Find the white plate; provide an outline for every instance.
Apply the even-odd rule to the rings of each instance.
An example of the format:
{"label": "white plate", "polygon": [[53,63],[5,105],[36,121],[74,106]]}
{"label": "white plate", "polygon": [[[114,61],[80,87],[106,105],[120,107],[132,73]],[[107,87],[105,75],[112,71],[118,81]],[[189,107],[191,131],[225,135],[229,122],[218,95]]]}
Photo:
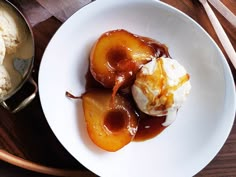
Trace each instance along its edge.
{"label": "white plate", "polygon": [[[41,63],[39,75],[39,90],[42,107],[48,122],[56,136],[65,148],[83,165],[100,176],[107,177],[120,177],[167,176],[171,177],[178,176],[193,176],[208,164],[218,152],[223,145],[232,127],[235,113],[235,93],[233,79],[227,63],[222,53],[206,32],[195,22],[179,11],[163,3],[152,0],[121,0],[117,1],[103,0],[98,0],[81,9],[62,25],[50,42],[45,52]],[[91,47],[96,39],[105,31],[123,28],[133,33],[153,38],[167,45],[172,57],[180,61],[190,73],[192,86],[192,91],[187,101],[179,112],[176,121],[162,133],[153,139],[141,143],[133,142],[117,152],[111,153],[102,150],[92,143],[87,134],[80,100],[72,101],[65,96],[66,90],[78,96],[85,91],[85,76],[88,66],[88,59]]]}

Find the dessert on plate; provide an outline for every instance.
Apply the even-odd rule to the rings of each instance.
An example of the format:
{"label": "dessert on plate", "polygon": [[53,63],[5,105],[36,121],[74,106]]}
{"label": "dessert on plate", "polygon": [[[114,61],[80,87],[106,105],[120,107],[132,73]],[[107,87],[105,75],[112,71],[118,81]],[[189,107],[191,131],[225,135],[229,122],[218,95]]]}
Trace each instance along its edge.
{"label": "dessert on plate", "polygon": [[157,135],[172,123],[176,118],[178,109],[183,105],[191,89],[190,76],[182,65],[176,60],[172,59],[166,46],[153,39],[134,34],[123,29],[104,32],[94,44],[90,54],[90,58],[89,70],[86,77],[87,79],[86,92],[81,96],[87,129],[90,138],[97,146],[105,150],[112,152],[119,150],[132,141],[142,141],[150,139]]}

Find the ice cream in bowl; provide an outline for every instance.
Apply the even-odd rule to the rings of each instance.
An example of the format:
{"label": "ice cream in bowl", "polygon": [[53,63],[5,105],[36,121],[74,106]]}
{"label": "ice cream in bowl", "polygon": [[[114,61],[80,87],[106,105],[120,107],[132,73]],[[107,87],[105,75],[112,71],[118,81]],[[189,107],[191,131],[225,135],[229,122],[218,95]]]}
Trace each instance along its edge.
{"label": "ice cream in bowl", "polygon": [[[37,90],[37,85],[30,76],[32,70],[34,57],[34,45],[33,34],[31,30],[30,26],[27,21],[24,17],[22,13],[12,4],[7,1],[0,0],[0,102],[2,106],[3,106],[12,112],[17,112],[29,103],[34,97]],[[23,101],[13,107],[8,106],[7,100],[9,100],[23,85],[26,81],[30,81],[30,82],[34,87],[33,93]]]}

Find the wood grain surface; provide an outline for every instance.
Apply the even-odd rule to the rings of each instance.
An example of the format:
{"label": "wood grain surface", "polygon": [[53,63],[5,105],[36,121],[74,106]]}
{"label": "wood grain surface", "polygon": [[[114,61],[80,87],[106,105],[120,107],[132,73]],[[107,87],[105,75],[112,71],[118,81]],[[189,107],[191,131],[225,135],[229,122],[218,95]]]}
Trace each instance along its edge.
{"label": "wood grain surface", "polygon": [[[88,177],[97,176],[89,171],[73,158],[64,148],[59,142],[48,125],[41,107],[38,94],[36,98],[27,108],[16,114],[12,114],[3,108],[0,107],[0,148],[25,159],[48,166],[66,169],[74,169],[82,171],[80,176]],[[236,123],[235,122],[232,130],[225,144],[218,154],[205,168],[196,175],[196,177],[236,177]],[[165,2],[187,14],[203,27],[217,43],[225,55],[231,68],[235,81],[236,79],[236,71],[231,64],[218,39],[202,6],[195,0],[162,0]],[[46,46],[53,35],[62,23],[54,17],[52,17],[44,21],[33,27],[33,31],[36,43],[36,53],[34,67],[32,75],[37,82],[39,68],[41,59]],[[0,176],[9,177],[48,177],[50,176],[30,171],[14,166],[3,161],[0,161]],[[236,29],[220,14],[213,7],[213,9],[221,23],[234,47],[236,49]],[[221,0],[235,15],[236,13],[236,0]]]}

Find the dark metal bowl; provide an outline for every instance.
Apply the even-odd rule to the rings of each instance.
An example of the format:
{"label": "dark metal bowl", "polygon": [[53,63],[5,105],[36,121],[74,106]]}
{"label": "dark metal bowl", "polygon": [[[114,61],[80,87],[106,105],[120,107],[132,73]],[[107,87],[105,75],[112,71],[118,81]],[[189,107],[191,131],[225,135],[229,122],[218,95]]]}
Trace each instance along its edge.
{"label": "dark metal bowl", "polygon": [[[20,74],[22,79],[2,98],[0,100],[0,104],[5,108],[9,110],[14,113],[19,111],[29,104],[34,98],[36,95],[38,89],[37,85],[31,76],[32,71],[34,62],[35,48],[34,38],[31,26],[27,20],[24,16],[13,4],[6,0],[0,0],[1,3],[4,3],[4,7],[6,4],[6,10],[11,9],[22,21],[26,25],[30,39],[30,44],[32,49],[31,53],[33,55],[28,58],[19,58],[18,56],[14,56],[14,58],[12,58],[12,63],[10,63],[18,74]],[[16,104],[15,108],[10,108],[6,102],[6,101],[14,96],[22,87],[25,83],[26,82],[30,82],[34,87],[34,91],[22,101],[17,105]],[[19,50],[21,49],[16,49]]]}

